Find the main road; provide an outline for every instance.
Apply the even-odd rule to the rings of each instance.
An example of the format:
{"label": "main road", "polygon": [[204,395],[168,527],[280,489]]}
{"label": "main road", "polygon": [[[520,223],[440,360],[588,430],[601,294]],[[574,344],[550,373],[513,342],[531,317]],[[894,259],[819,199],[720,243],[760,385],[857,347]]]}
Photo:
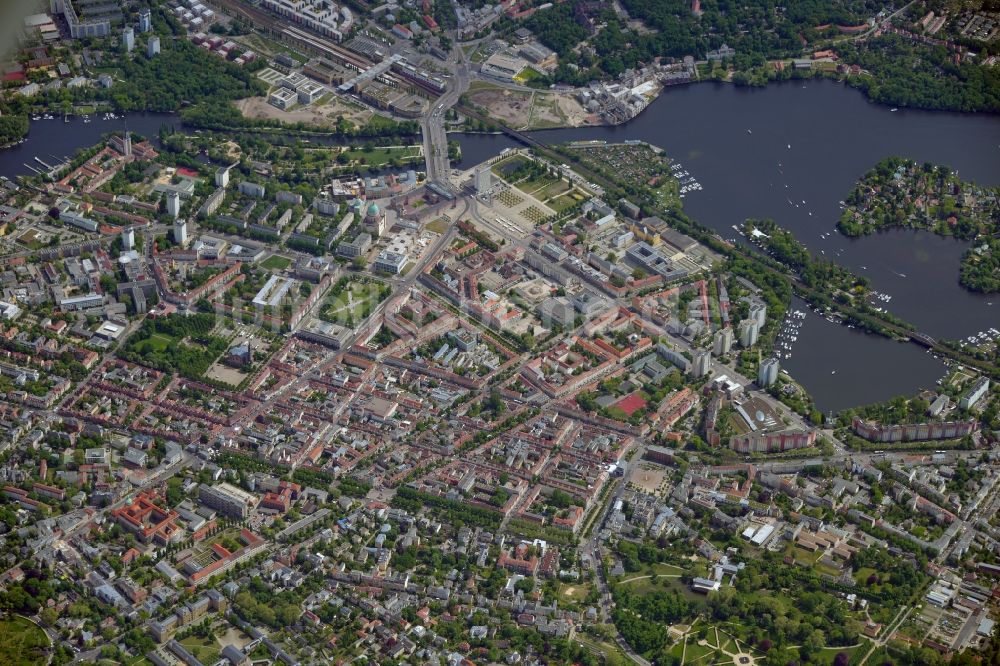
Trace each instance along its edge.
{"label": "main road", "polygon": [[470,72],[464,51],[460,48],[454,48],[453,53],[458,55],[451,84],[447,90],[431,107],[428,112],[421,120],[427,180],[451,191],[456,190],[450,181],[450,167],[447,136],[445,128],[445,117],[449,109],[456,105],[469,86]]}

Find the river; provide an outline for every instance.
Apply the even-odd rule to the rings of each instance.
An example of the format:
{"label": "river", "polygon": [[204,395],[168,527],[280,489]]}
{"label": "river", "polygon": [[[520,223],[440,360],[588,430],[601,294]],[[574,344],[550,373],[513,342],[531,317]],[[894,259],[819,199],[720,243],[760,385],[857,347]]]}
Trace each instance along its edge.
{"label": "river", "polygon": [[[991,186],[1000,184],[1000,119],[994,116],[898,110],[870,103],[857,91],[828,80],[774,84],[760,90],[708,83],[668,89],[637,118],[621,126],[540,131],[535,134],[547,142],[642,139],[663,148],[692,174],[705,188],[684,198],[685,212],[730,239],[737,235],[732,228],[748,217],[771,217],[814,250],[870,278],[875,289],[892,297],[884,307],[936,338],[961,338],[1000,324],[1000,298],[971,294],[958,284],[958,261],[966,245],[922,232],[894,231],[860,239],[848,239],[834,232],[840,210],[838,202],[846,197],[856,180],[883,157],[894,155],[949,165],[963,177]],[[913,346],[896,344],[835,325],[811,314],[785,365],[814,396],[823,411],[882,399],[931,386],[944,370],[942,363]],[[0,175],[26,174],[36,155],[47,162],[99,141],[102,133],[124,129],[124,120],[104,121],[98,117],[91,122],[33,121],[27,142],[0,153]],[[452,135],[462,143],[462,168],[476,164],[515,144],[503,135]],[[152,137],[162,124],[177,125],[176,115],[149,114],[129,116],[129,129]]]}
{"label": "river", "polygon": [[[126,120],[122,117],[112,120],[103,120],[104,113],[92,115],[89,124],[81,117],[74,117],[68,123],[60,119],[31,121],[29,133],[25,141],[0,152],[0,176],[11,178],[20,175],[31,175],[31,171],[25,164],[41,168],[34,158],[37,157],[49,164],[54,164],[53,158],[71,157],[76,150],[91,146],[101,141],[103,133],[124,131]],[[128,115],[128,130],[151,138],[157,135],[162,124],[177,128],[180,124],[179,117],[175,114],[148,113]]]}

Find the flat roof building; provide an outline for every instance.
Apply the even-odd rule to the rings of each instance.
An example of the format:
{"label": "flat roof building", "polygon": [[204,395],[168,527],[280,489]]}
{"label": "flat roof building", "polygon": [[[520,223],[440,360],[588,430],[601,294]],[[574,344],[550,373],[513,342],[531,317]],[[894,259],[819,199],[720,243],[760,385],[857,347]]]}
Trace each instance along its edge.
{"label": "flat roof building", "polygon": [[199,499],[205,505],[233,518],[246,518],[257,503],[257,497],[228,483],[221,483],[214,486],[202,485],[199,492]]}

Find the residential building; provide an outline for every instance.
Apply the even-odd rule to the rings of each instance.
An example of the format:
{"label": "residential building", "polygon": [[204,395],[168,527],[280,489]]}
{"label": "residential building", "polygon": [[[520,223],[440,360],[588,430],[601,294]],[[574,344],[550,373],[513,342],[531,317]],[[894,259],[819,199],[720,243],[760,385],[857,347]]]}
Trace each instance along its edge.
{"label": "residential building", "polygon": [[691,370],[692,376],[698,378],[708,375],[711,371],[712,366],[711,353],[706,350],[694,352]]}
{"label": "residential building", "polygon": [[177,219],[174,224],[173,234],[174,242],[181,247],[186,247],[188,238],[187,220],[183,219]]}
{"label": "residential building", "polygon": [[167,192],[166,199],[166,206],[168,214],[176,220],[179,216],[181,207],[179,193],[175,191]]}
{"label": "residential building", "polygon": [[990,379],[983,377],[965,394],[960,398],[959,405],[961,409],[969,409],[976,405],[982,397],[986,395],[990,386]]}
{"label": "residential building", "polygon": [[762,362],[759,368],[757,382],[760,387],[765,388],[770,386],[776,382],[779,374],[780,366],[779,362],[777,358],[769,358]]}
{"label": "residential building", "polygon": [[746,348],[752,347],[758,340],[760,329],[756,319],[749,318],[740,322],[738,328],[740,344]]}
{"label": "residential building", "polygon": [[713,346],[713,353],[717,356],[723,356],[729,353],[733,344],[733,332],[732,328],[728,326],[718,331],[715,335]]}

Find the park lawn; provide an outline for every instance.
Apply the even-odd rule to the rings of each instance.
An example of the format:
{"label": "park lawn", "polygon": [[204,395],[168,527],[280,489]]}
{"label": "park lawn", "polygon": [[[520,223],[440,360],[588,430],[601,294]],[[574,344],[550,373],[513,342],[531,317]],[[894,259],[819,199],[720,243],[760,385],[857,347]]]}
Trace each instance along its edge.
{"label": "park lawn", "polygon": [[580,202],[576,198],[569,194],[564,194],[546,202],[546,205],[554,210],[555,212],[560,213],[570,208]]}
{"label": "park lawn", "polygon": [[353,318],[360,317],[367,305],[371,310],[378,302],[378,286],[355,282],[351,282],[343,292],[329,298],[322,312],[326,321],[334,321],[340,319],[344,319],[349,315]]}
{"label": "park lawn", "polygon": [[420,148],[416,146],[395,146],[391,147],[373,147],[370,151],[363,148],[354,148],[347,150],[342,153],[348,160],[348,164],[362,161],[368,166],[382,166],[389,163],[394,159],[403,162],[408,162],[420,159]]}
{"label": "park lawn", "polygon": [[0,621],[0,663],[9,666],[32,666],[38,664],[45,664],[48,660],[49,638],[42,629],[26,618],[19,616],[8,616]]}
{"label": "park lawn", "polygon": [[[869,645],[863,641],[860,648],[840,648],[830,647],[821,649],[812,655],[811,659],[811,663],[828,665],[832,665],[834,660],[839,652],[847,652],[849,660],[856,650],[867,650]],[[884,662],[868,660],[872,663],[879,664]]]}
{"label": "park lawn", "polygon": [[675,579],[662,577],[653,578],[640,572],[635,577],[629,576],[623,579],[621,584],[626,586],[636,594],[641,595],[645,595],[657,590],[662,591],[670,590]]}
{"label": "park lawn", "polygon": [[280,255],[274,254],[261,263],[261,266],[266,269],[271,269],[282,270],[288,267],[292,262],[292,260],[286,257]]}
{"label": "park lawn", "polygon": [[208,664],[215,663],[219,658],[221,647],[214,637],[204,638],[192,635],[178,641],[183,646],[203,663]]}
{"label": "park lawn", "polygon": [[701,663],[708,664],[712,663],[712,656],[715,650],[707,645],[698,645],[698,639],[696,635],[689,635],[687,638],[687,643],[685,655],[684,664]]}
{"label": "park lawn", "polygon": [[547,187],[543,195],[544,198],[551,198],[560,195],[569,193],[573,189],[572,185],[564,180],[560,179]]}
{"label": "park lawn", "polygon": [[165,351],[172,341],[170,337],[160,333],[154,333],[153,335],[137,344],[136,348],[141,354],[147,351],[160,352]]}
{"label": "park lawn", "polygon": [[555,178],[543,175],[543,176],[536,178],[521,181],[515,185],[518,189],[527,194],[532,195],[557,182]]}

